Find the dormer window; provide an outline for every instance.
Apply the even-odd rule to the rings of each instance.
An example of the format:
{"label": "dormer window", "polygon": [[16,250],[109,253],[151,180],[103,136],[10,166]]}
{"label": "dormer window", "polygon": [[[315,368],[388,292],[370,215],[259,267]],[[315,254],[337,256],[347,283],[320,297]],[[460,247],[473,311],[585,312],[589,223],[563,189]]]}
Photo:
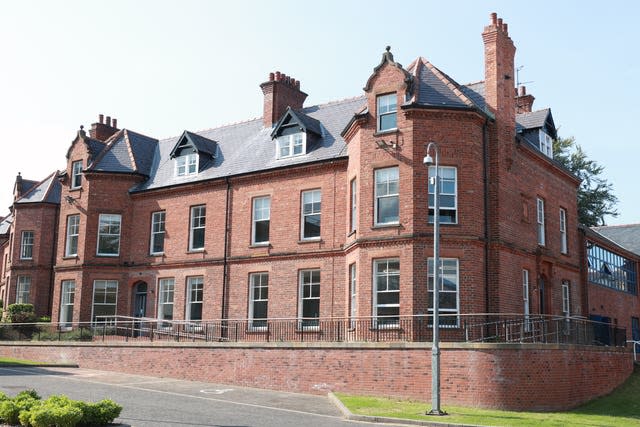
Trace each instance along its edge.
{"label": "dormer window", "polygon": [[193,175],[197,173],[198,169],[198,157],[197,153],[188,153],[190,154],[183,155],[175,158],[176,164],[176,176],[184,176]]}
{"label": "dormer window", "polygon": [[397,97],[395,92],[391,94],[382,95],[377,97],[377,131],[385,131],[397,129]]}
{"label": "dormer window", "polygon": [[179,177],[195,175],[213,164],[217,148],[216,142],[194,133],[185,131],[172,150],[170,156],[175,161],[175,176]]}
{"label": "dormer window", "polygon": [[302,132],[292,134],[288,135],[283,135],[277,138],[278,146],[278,158],[284,158],[302,155],[306,154],[306,134]]}
{"label": "dormer window", "polygon": [[319,121],[301,111],[295,111],[289,108],[276,124],[271,134],[272,140],[276,139],[275,150],[275,158],[282,159],[305,155],[311,151],[317,146],[317,142],[322,138],[323,134],[322,126]]}
{"label": "dormer window", "polygon": [[549,135],[541,129],[539,131],[539,148],[541,152],[550,158],[553,158],[553,141],[550,135]]}

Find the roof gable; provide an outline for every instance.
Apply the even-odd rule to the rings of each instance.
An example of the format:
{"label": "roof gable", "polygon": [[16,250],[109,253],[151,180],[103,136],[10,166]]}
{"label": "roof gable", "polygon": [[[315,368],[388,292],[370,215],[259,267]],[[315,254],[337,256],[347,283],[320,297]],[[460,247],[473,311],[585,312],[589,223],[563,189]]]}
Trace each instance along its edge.
{"label": "roof gable", "polygon": [[319,121],[307,115],[300,111],[295,111],[289,107],[288,107],[285,113],[276,124],[271,134],[272,139],[282,134],[287,129],[296,128],[306,133],[311,132],[319,137],[322,136],[322,126]]}
{"label": "roof gable", "polygon": [[388,64],[402,71],[405,77],[404,81],[406,86],[406,92],[410,95],[413,91],[413,86],[414,76],[402,67],[400,63],[395,62],[393,55],[390,51],[391,47],[387,45],[385,53],[383,53],[381,62],[375,67],[371,76],[369,77],[363,90],[367,93],[372,87],[373,81],[375,77],[384,65]]}
{"label": "roof gable", "polygon": [[212,158],[215,158],[217,147],[217,142],[202,136],[185,130],[176,143],[170,153],[170,158],[174,158],[189,152],[196,153],[200,155],[205,154]]}

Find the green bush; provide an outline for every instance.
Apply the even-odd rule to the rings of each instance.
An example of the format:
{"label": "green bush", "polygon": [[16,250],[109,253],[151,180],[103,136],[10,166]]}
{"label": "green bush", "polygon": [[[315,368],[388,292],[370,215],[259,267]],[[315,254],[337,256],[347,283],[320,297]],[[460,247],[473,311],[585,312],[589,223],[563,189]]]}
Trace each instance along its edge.
{"label": "green bush", "polygon": [[37,322],[42,323],[50,323],[51,321],[51,317],[49,316],[42,316],[37,319]]}
{"label": "green bush", "polygon": [[43,401],[34,390],[25,390],[12,399],[8,398],[4,393],[0,393],[0,423],[17,424],[27,427],[73,427],[77,425],[88,426],[98,426],[112,423],[120,414],[123,407],[108,399],[93,403],[71,400],[67,396],[59,395],[54,395]]}
{"label": "green bush", "polygon": [[8,317],[8,321],[12,323],[35,323],[37,320],[37,316],[35,315],[34,308],[32,304],[11,304],[7,307]]}

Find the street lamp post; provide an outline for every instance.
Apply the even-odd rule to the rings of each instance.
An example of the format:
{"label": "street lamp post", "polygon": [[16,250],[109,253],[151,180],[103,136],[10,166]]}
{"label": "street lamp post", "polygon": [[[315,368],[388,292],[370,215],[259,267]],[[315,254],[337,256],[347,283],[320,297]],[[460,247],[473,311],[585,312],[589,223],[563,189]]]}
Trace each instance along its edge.
{"label": "street lamp post", "polygon": [[[431,415],[445,415],[445,412],[440,409],[440,363],[439,330],[439,295],[440,273],[440,237],[439,208],[440,185],[439,174],[439,152],[438,145],[434,142],[429,142],[423,162],[427,167],[427,174],[430,166],[435,165],[433,178],[428,178],[434,187],[434,208],[433,257],[433,329],[432,352],[432,409],[426,414]],[[434,156],[433,158],[430,153],[433,148]]]}

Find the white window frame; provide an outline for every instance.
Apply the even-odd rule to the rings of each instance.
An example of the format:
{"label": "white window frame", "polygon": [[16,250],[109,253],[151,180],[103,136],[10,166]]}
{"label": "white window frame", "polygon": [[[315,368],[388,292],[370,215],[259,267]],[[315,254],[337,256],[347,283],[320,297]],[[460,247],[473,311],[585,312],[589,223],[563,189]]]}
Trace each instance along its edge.
{"label": "white window frame", "polygon": [[531,328],[530,317],[530,307],[529,284],[529,272],[527,269],[523,269],[522,272],[523,296],[523,301],[524,323],[524,328],[525,332],[530,332]]}
{"label": "white window frame", "polygon": [[[118,290],[119,284],[117,280],[94,280],[93,286],[92,305],[92,309],[91,318],[93,323],[96,323],[95,314],[96,306],[109,307],[113,306],[113,314],[106,314],[115,316],[117,312]],[[98,302],[96,299],[96,291],[99,285],[104,288],[104,292],[101,296],[102,301]],[[113,296],[114,301],[113,303],[107,302],[109,294]]]}
{"label": "white window frame", "polygon": [[[373,261],[373,270],[372,274],[373,280],[372,288],[373,294],[372,299],[372,303],[374,326],[378,328],[394,328],[399,326],[400,306],[400,262],[399,258],[387,258],[385,259],[377,259]],[[383,293],[390,294],[390,293],[397,294],[398,303],[379,303],[379,294]],[[380,309],[390,309],[397,308],[397,314],[385,315],[379,314]],[[382,273],[378,272],[378,266],[386,264],[386,268]],[[392,278],[397,278],[398,288],[394,290],[391,286],[395,280]],[[378,279],[384,280],[384,287],[382,290],[378,283]],[[389,265],[393,263],[397,265],[397,269],[390,270]]]}
{"label": "white window frame", "polygon": [[[319,329],[321,287],[320,289],[321,281],[320,269],[307,269],[299,271],[299,291],[298,312],[299,324],[301,329]],[[318,311],[317,316],[308,316],[304,317],[305,306],[306,302],[310,302],[317,301],[318,307]]]}
{"label": "white window frame", "polygon": [[[249,326],[250,330],[267,330],[268,308],[268,296],[269,276],[269,272],[256,272],[249,275],[249,305],[248,310]],[[265,308],[265,317],[260,317],[256,318],[256,304],[264,304]]]}
{"label": "white window frame", "polygon": [[[100,214],[99,217],[96,254],[100,256],[118,257],[120,253],[121,234],[122,222],[122,215],[118,214]],[[102,238],[112,238],[117,235],[117,248],[115,252],[105,252],[101,251],[101,244]],[[106,232],[101,231],[103,226],[106,227]],[[106,248],[102,248],[103,251]]]}
{"label": "white window frame", "polygon": [[560,252],[563,254],[567,254],[568,252],[567,227],[566,224],[567,219],[566,218],[566,211],[564,208],[560,208],[559,212],[560,240]]}
{"label": "white window frame", "polygon": [[[198,322],[202,321],[202,317],[204,305],[204,276],[189,276],[187,279],[185,318],[187,321]],[[200,305],[200,319],[193,319],[194,306]]]}
{"label": "white window frame", "polygon": [[61,283],[61,300],[60,305],[59,320],[60,326],[64,328],[68,328],[72,326],[73,316],[73,312],[75,296],[75,280],[63,280]]}
{"label": "white window frame", "polygon": [[[175,278],[162,278],[158,280],[158,287],[157,316],[158,320],[165,321],[169,321],[173,320],[174,316],[175,286]],[[171,325],[167,323],[162,323],[161,327],[167,327]],[[170,318],[165,318],[168,314],[168,308],[170,308]]]}
{"label": "white window frame", "polygon": [[[253,198],[252,203],[252,220],[251,243],[253,245],[269,245],[269,239],[270,215],[271,197],[269,196],[262,196]],[[267,223],[267,233],[266,240],[257,240],[258,223]]]}
{"label": "white window frame", "polygon": [[[206,205],[199,205],[190,207],[190,212],[189,245],[189,251],[200,251],[204,250],[206,242]],[[194,242],[195,232],[198,230],[202,230],[203,236],[202,242],[202,246],[195,247]]]}
{"label": "white window frame", "polygon": [[282,135],[277,138],[277,158],[279,159],[295,157],[305,155],[306,153],[307,136],[305,132],[297,132],[295,133],[286,135]]}
{"label": "white window frame", "polygon": [[16,304],[29,304],[31,288],[31,276],[25,275],[21,275],[17,277],[16,292]]}
{"label": "white window frame", "polygon": [[[66,242],[65,243],[65,257],[70,257],[78,255],[79,238],[80,220],[80,216],[81,215],[77,214],[67,216]],[[71,250],[74,248],[75,246],[75,250]]]}
{"label": "white window frame", "polygon": [[544,199],[539,197],[536,199],[537,209],[536,208],[537,216],[537,244],[540,246],[545,246],[546,242],[545,235],[545,214]]}
{"label": "white window frame", "polygon": [[186,176],[197,175],[199,168],[199,154],[194,152],[179,156],[175,158],[175,175],[179,177],[182,176]]}
{"label": "white window frame", "polygon": [[21,239],[20,260],[33,260],[34,238],[34,231],[22,231],[21,235]]}
{"label": "white window frame", "polygon": [[351,321],[350,326],[352,329],[356,327],[357,309],[357,267],[355,262],[349,265],[349,277],[350,299],[350,303],[349,312]]}
{"label": "white window frame", "polygon": [[[454,309],[448,308],[443,308],[440,303],[439,310],[440,315],[447,315],[444,317],[440,317],[440,328],[444,329],[449,328],[458,328],[460,324],[460,267],[458,258],[440,258],[440,273],[439,277],[441,282],[441,286],[439,290],[439,295],[446,293],[455,293],[450,291],[445,290],[443,285],[446,277],[450,280],[455,280],[456,288],[455,292],[456,306]],[[433,280],[433,271],[432,266],[434,262],[433,258],[428,258],[427,263],[428,282],[427,287],[427,295],[428,301],[427,305],[433,306],[433,290],[430,290],[430,284]],[[455,314],[455,324],[442,324],[442,319],[451,319],[450,314]],[[455,274],[448,273],[448,269],[452,268],[452,265],[455,266]],[[433,308],[431,307],[427,311],[433,316]]]}
{"label": "white window frame", "polygon": [[[377,108],[376,113],[377,131],[382,132],[396,130],[397,128],[397,95],[394,91],[394,93],[386,94],[377,96],[376,101],[376,106]],[[383,128],[382,124],[383,118],[387,117],[390,116],[395,116],[395,126],[391,127],[385,127]]]}
{"label": "white window frame", "polygon": [[350,193],[351,191],[350,198],[350,232],[352,233],[356,231],[357,229],[358,216],[357,213],[357,178],[353,178],[350,183]]}
{"label": "white window frame", "polygon": [[[166,229],[165,227],[166,223],[166,211],[157,211],[152,213],[151,221],[150,240],[150,254],[155,255],[164,254],[164,248]],[[161,239],[162,250],[159,251],[155,250],[157,239]]]}
{"label": "white window frame", "polygon": [[[458,224],[457,185],[457,167],[451,166],[439,166],[439,172],[438,176],[440,181],[440,197],[439,210],[441,214],[444,211],[453,212],[454,221],[449,221],[447,216],[440,216],[440,224]],[[433,181],[435,181],[435,166],[430,166],[428,169],[429,180],[428,191],[428,209],[429,223],[433,223],[431,212],[434,211],[434,203],[431,203],[431,200],[434,196],[435,187]],[[447,206],[443,206],[443,197],[453,197],[453,207]],[[445,187],[449,187],[452,181],[453,183],[453,192],[444,191]],[[453,171],[453,178],[449,177],[451,171]],[[447,176],[445,178],[445,172],[447,172]]]}
{"label": "white window frame", "polygon": [[[301,217],[300,234],[301,240],[307,241],[312,240],[320,240],[322,231],[321,222],[321,214],[322,194],[320,189],[302,191],[301,196]],[[307,218],[312,216],[316,216],[319,218],[318,225],[319,230],[317,236],[307,236],[305,226]]]}
{"label": "white window frame", "polygon": [[[397,165],[392,167],[377,169],[374,172],[375,197],[374,216],[374,226],[396,225],[399,224],[400,205],[399,194],[400,189],[399,168]],[[397,207],[397,219],[393,221],[382,222],[379,217],[379,205],[381,200],[386,198],[390,199],[395,198]],[[381,177],[385,172],[388,178],[383,182]],[[385,186],[385,192],[379,192],[379,186]],[[388,177],[388,176],[392,171],[395,177]],[[397,191],[393,192],[393,187],[395,185]]]}
{"label": "white window frame", "polygon": [[566,280],[562,280],[562,310],[563,314],[566,318],[570,316],[570,282]]}
{"label": "white window frame", "polygon": [[82,185],[82,174],[83,162],[84,161],[81,160],[72,162],[71,173],[71,182],[70,189],[79,189]]}
{"label": "white window frame", "polygon": [[553,140],[544,130],[540,129],[539,132],[539,150],[549,158],[553,158]]}

